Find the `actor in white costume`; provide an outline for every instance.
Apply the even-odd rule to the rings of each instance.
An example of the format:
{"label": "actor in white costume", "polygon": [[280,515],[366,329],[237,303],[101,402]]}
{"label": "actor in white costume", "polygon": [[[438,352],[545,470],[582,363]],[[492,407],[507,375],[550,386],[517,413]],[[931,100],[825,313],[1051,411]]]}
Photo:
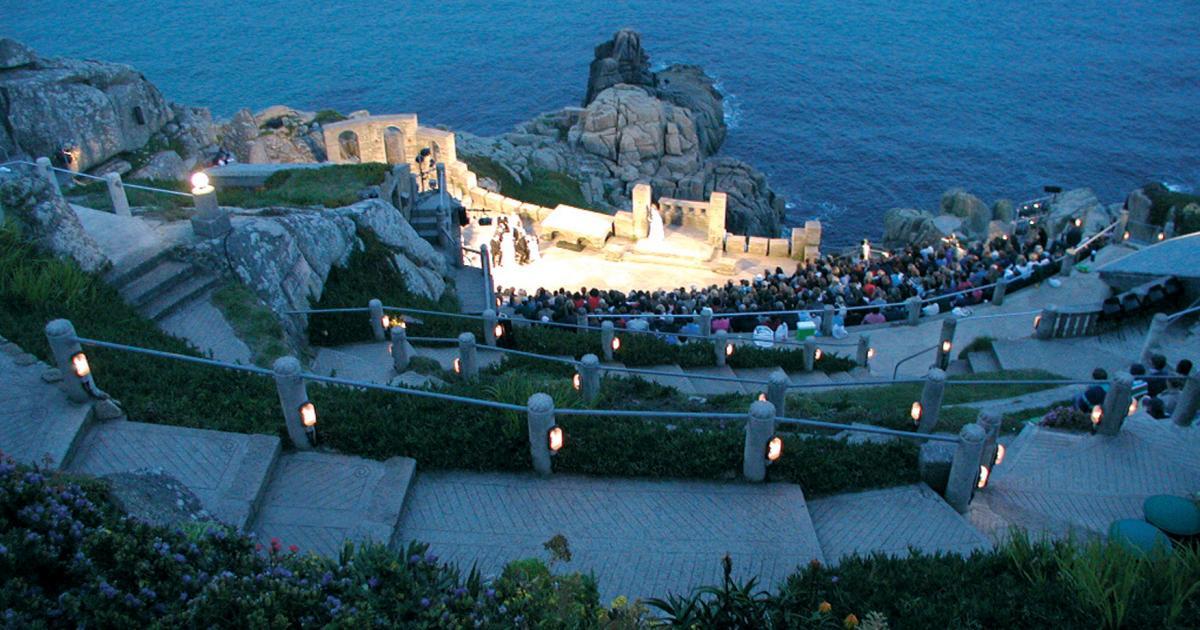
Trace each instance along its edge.
{"label": "actor in white costume", "polygon": [[650,211],[650,219],[648,240],[655,242],[662,242],[665,238],[663,218],[656,205],[651,205],[649,209]]}

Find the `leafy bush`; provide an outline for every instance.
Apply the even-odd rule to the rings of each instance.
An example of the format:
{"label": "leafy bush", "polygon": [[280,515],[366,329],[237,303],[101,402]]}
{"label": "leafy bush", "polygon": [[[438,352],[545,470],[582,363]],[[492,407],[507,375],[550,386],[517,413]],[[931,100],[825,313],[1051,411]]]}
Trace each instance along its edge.
{"label": "leafy bush", "polygon": [[500,187],[500,192],[505,196],[544,207],[555,208],[559,203],[581,208],[589,208],[581,190],[579,182],[564,173],[534,168],[530,169],[532,177],[519,183],[512,174],[497,162],[487,157],[459,154],[460,159],[467,163],[471,171],[481,178],[486,177],[496,182]]}
{"label": "leafy bush", "polygon": [[1149,222],[1158,226],[1165,226],[1171,208],[1176,207],[1181,209],[1192,203],[1200,203],[1200,195],[1173,191],[1160,182],[1152,182],[1143,186],[1143,190],[1151,202]]}
{"label": "leafy bush", "polygon": [[1089,431],[1093,429],[1090,413],[1077,410],[1074,406],[1059,406],[1049,410],[1038,424],[1050,428],[1078,431]]}
{"label": "leafy bush", "polygon": [[322,109],[317,112],[312,122],[323,125],[348,119],[347,117],[336,110],[330,109]]}

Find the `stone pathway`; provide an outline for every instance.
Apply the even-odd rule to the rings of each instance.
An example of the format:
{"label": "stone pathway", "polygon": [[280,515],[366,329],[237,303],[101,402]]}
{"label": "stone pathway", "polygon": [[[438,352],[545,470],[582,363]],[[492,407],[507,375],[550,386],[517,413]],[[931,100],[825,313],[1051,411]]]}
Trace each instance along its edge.
{"label": "stone pathway", "polygon": [[55,386],[43,380],[42,376],[50,367],[0,337],[0,451],[22,462],[42,464],[47,462],[57,468],[70,458],[78,436],[86,427],[90,414],[90,405],[71,403]]}
{"label": "stone pathway", "polygon": [[172,314],[158,322],[159,327],[169,334],[189,341],[195,348],[217,360],[233,363],[249,364],[253,363],[253,354],[247,344],[240,339],[221,311],[213,304],[210,293],[188,303]]}

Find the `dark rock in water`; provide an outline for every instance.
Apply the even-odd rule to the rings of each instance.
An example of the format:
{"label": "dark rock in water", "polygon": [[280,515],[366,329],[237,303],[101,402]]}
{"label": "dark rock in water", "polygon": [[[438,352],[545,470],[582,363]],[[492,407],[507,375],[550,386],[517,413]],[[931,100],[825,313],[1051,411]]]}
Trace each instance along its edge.
{"label": "dark rock in water", "polygon": [[582,106],[590,104],[599,93],[608,88],[621,83],[651,87],[654,85],[654,76],[650,71],[649,55],[642,49],[639,33],[630,29],[622,29],[615,34],[612,40],[603,43],[595,48],[595,57],[590,67],[587,92]]}
{"label": "dark rock in water", "polygon": [[16,68],[32,64],[37,58],[36,54],[29,48],[17,41],[6,38],[0,38],[0,70]]}

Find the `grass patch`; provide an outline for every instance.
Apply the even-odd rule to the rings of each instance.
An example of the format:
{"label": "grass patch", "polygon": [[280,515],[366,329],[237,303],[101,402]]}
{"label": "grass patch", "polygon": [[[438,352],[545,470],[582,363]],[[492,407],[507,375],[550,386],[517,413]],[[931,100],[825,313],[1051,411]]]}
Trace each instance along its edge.
{"label": "grass patch", "polygon": [[470,169],[481,178],[486,177],[498,183],[503,195],[529,203],[545,207],[554,208],[560,203],[580,208],[590,208],[582,193],[579,182],[563,173],[541,169],[531,168],[531,179],[520,183],[505,169],[498,162],[486,157],[460,155],[460,159],[467,163]]}
{"label": "grass patch", "polygon": [[252,353],[253,361],[256,365],[267,367],[277,358],[288,354],[290,350],[285,342],[282,328],[274,313],[243,285],[239,283],[229,283],[213,293],[213,302],[221,311],[237,333],[239,338],[248,345]]}
{"label": "grass patch", "polygon": [[1143,190],[1152,203],[1149,216],[1149,222],[1157,226],[1164,226],[1168,218],[1169,213],[1172,207],[1181,209],[1191,203],[1200,203],[1200,195],[1172,191],[1160,182],[1152,182],[1143,186]]}
{"label": "grass patch", "polygon": [[994,338],[989,336],[981,336],[976,338],[960,350],[958,357],[961,360],[966,359],[968,354],[976,352],[993,352]]}
{"label": "grass patch", "polygon": [[342,121],[347,119],[348,117],[335,110],[331,109],[321,109],[316,114],[312,122],[318,124],[323,125]]}

